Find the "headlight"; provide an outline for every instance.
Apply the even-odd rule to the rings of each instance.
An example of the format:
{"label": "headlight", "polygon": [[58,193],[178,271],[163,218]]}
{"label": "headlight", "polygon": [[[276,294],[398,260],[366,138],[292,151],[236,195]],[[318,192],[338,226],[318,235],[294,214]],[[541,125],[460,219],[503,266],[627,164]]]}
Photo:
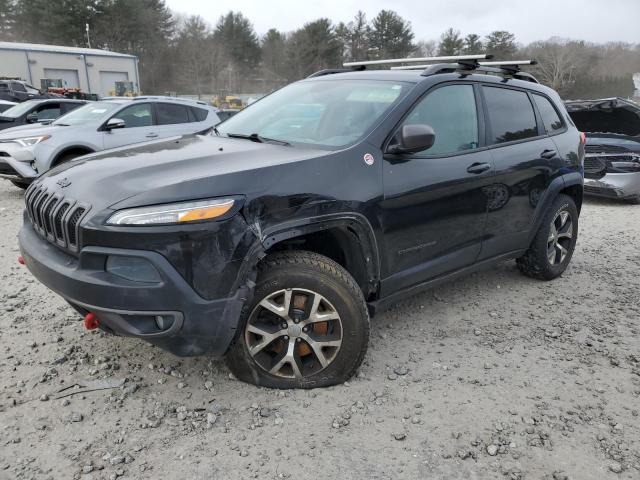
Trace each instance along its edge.
{"label": "headlight", "polygon": [[50,135],[43,135],[45,136],[28,137],[10,140],[19,144],[24,147],[34,146],[50,138]]}
{"label": "headlight", "polygon": [[167,224],[175,224],[206,220],[217,218],[222,216],[228,212],[233,206],[235,202],[234,199],[226,198],[221,199],[184,202],[152,206],[127,209],[116,212],[107,220],[107,224],[116,225],[144,225]]}

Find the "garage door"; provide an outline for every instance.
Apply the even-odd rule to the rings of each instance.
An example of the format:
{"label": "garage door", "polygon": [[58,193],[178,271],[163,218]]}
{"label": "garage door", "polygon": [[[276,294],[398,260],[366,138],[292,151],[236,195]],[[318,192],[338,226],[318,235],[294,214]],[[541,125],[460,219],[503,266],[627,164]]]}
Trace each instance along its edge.
{"label": "garage door", "polygon": [[67,88],[79,88],[79,76],[77,70],[69,69],[53,69],[45,68],[44,71],[45,78],[52,79],[59,79],[63,80],[64,84]]}
{"label": "garage door", "polygon": [[101,91],[101,96],[107,96],[112,95],[115,88],[115,82],[120,81],[127,81],[129,80],[127,72],[104,71],[100,71]]}

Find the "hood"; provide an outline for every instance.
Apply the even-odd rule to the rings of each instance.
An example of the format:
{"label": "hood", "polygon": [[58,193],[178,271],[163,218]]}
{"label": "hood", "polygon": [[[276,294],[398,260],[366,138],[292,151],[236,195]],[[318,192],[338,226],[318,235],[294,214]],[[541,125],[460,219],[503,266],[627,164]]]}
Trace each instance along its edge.
{"label": "hood", "polygon": [[51,135],[63,127],[50,125],[34,124],[27,124],[23,125],[17,126],[7,128],[0,133],[0,141],[10,139],[19,138],[27,136],[32,136]]}
{"label": "hood", "polygon": [[137,206],[241,194],[269,189],[262,172],[270,168],[270,182],[278,176],[271,167],[280,166],[327,154],[324,150],[305,149],[255,142],[247,140],[195,135],[91,154],[53,169],[43,175],[37,183],[43,183],[48,189],[59,190],[66,197],[91,204],[94,210],[109,208],[117,209]]}
{"label": "hood", "polygon": [[631,136],[640,136],[640,106],[631,101],[620,98],[608,98],[606,99],[586,100],[566,101],[565,105],[570,116],[580,131],[592,133],[610,133]]}

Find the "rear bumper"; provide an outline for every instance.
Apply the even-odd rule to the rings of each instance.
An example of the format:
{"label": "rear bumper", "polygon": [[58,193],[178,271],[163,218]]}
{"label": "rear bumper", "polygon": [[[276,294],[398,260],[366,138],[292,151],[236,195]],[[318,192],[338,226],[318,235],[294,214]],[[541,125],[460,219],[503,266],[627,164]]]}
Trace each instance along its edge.
{"label": "rear bumper", "polygon": [[[29,223],[25,223],[20,232],[19,239],[21,252],[30,271],[39,281],[60,295],[81,313],[91,312],[96,313],[102,329],[118,334],[142,339],[180,356],[206,355],[223,356],[234,337],[242,306],[246,297],[246,292],[240,288],[233,297],[211,300],[207,300],[198,295],[164,257],[156,252],[97,247],[84,247],[77,257],[68,254],[40,237]],[[159,273],[160,281],[147,283],[128,280],[104,270],[108,256],[122,256],[143,259],[150,263]],[[171,320],[171,326],[161,331],[156,322],[157,315]]]}
{"label": "rear bumper", "polygon": [[616,199],[628,199],[640,196],[640,173],[608,173],[598,180],[585,178],[584,183],[584,192],[587,194]]}

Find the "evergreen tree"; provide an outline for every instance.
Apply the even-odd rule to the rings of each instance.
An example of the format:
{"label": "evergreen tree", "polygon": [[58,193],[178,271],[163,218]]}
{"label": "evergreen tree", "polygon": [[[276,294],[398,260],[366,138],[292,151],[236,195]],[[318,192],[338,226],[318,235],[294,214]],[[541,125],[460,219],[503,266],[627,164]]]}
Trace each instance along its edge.
{"label": "evergreen tree", "polygon": [[464,47],[464,40],[460,37],[460,32],[453,29],[454,28],[450,28],[442,34],[438,51],[439,55],[444,56],[460,55]]}
{"label": "evergreen tree", "polygon": [[408,57],[415,48],[413,42],[414,36],[410,22],[406,21],[394,11],[386,10],[381,10],[373,20],[370,28],[368,34],[371,56],[375,58],[401,58]]}
{"label": "evergreen tree", "polygon": [[511,59],[517,50],[517,47],[515,41],[515,35],[507,31],[493,31],[486,38],[486,52],[493,55],[498,60],[504,60]]}
{"label": "evergreen tree", "polygon": [[479,54],[484,53],[483,50],[484,46],[479,35],[475,34],[469,34],[464,38],[464,42],[463,53],[466,54]]}

